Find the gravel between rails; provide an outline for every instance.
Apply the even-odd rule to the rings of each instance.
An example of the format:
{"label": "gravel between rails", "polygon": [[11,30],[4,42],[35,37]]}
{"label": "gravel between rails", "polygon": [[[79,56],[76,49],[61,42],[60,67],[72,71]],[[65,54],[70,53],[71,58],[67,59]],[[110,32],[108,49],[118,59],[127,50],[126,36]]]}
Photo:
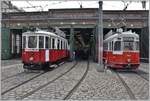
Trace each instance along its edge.
{"label": "gravel between rails", "polygon": [[67,63],[63,65],[58,68],[53,70],[54,71],[48,72],[34,79],[29,82],[18,87],[8,92],[3,95],[2,94],[2,99],[9,100],[14,100],[18,99],[22,96],[34,90],[35,89],[36,89],[41,86],[52,80],[60,75],[66,71],[72,66],[75,64],[71,62],[69,63]]}

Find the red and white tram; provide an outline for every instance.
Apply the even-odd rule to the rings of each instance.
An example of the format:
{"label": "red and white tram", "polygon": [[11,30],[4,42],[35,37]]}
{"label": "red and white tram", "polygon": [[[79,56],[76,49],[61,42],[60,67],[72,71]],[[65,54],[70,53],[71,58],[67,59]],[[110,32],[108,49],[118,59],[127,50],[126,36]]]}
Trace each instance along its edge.
{"label": "red and white tram", "polygon": [[24,32],[22,35],[22,41],[23,39],[22,46],[22,59],[24,66],[25,69],[46,69],[51,64],[67,58],[69,57],[68,42],[66,39],[52,32],[45,31],[39,30],[35,30],[37,31],[32,31]]}
{"label": "red and white tram", "polygon": [[107,34],[105,40],[104,38],[104,42],[103,61],[104,65],[112,68],[117,68],[115,69],[119,68],[121,69],[122,68],[126,68],[137,69],[140,64],[139,47],[139,38],[138,34],[134,33],[130,31],[124,31],[126,32],[121,31],[120,32],[116,32],[112,34],[112,32],[109,32],[109,34]]}

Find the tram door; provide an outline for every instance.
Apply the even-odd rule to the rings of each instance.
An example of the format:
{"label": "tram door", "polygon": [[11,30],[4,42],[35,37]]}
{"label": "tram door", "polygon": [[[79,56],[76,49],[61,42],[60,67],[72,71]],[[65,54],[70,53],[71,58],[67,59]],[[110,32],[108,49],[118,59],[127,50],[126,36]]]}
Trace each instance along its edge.
{"label": "tram door", "polygon": [[18,30],[12,30],[11,35],[11,50],[12,58],[17,58],[21,57],[21,52],[22,46],[21,48],[22,41],[21,37],[22,31]]}

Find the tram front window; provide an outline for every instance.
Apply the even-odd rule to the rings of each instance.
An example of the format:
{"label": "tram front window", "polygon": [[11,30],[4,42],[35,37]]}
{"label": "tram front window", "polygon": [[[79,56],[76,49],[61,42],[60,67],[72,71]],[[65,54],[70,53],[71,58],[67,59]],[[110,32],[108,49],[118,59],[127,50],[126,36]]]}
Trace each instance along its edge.
{"label": "tram front window", "polygon": [[29,36],[28,39],[28,48],[37,48],[37,36]]}
{"label": "tram front window", "polygon": [[114,51],[121,51],[121,41],[116,41],[114,45]]}
{"label": "tram front window", "polygon": [[125,40],[124,45],[124,49],[125,51],[129,51],[130,49],[130,51],[134,50],[134,42],[130,41],[132,42],[126,42]]}

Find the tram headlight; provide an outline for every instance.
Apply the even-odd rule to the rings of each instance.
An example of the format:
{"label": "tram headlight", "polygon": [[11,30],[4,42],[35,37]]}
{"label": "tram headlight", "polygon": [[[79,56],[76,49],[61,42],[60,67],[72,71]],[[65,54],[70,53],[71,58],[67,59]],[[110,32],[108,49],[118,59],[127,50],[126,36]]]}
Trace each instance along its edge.
{"label": "tram headlight", "polygon": [[33,59],[33,57],[30,57],[29,60],[32,61]]}
{"label": "tram headlight", "polygon": [[131,62],[131,59],[127,59],[128,62]]}

